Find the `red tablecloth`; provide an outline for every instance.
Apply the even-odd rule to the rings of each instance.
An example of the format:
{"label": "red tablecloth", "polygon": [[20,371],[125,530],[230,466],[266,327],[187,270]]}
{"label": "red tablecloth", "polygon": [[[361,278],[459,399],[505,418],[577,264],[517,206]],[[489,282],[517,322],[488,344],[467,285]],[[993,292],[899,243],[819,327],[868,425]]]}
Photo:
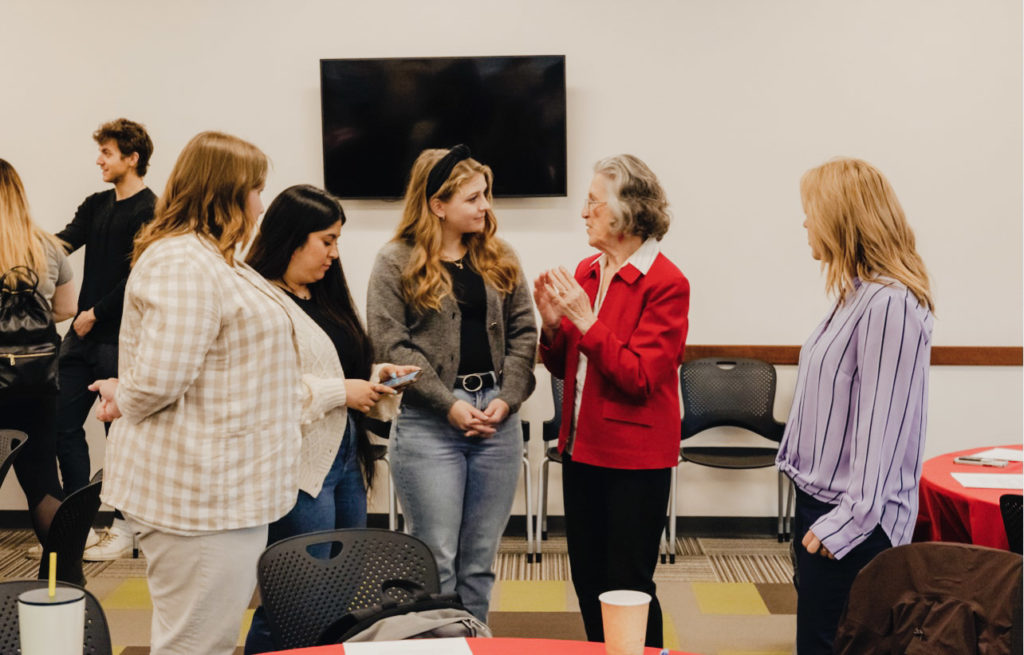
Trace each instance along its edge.
{"label": "red tablecloth", "polygon": [[[468,638],[467,642],[473,655],[521,655],[525,653],[532,655],[604,655],[605,648],[603,643],[571,641],[567,640],[504,638]],[[276,652],[274,655],[344,655],[344,645],[334,645]],[[643,655],[659,655],[660,649],[646,648]],[[678,651],[669,651],[675,655],[694,655]]]}
{"label": "red tablecloth", "polygon": [[[938,541],[966,543],[1008,550],[1008,543],[999,506],[999,497],[1004,494],[1022,492],[1018,490],[965,488],[951,476],[951,472],[980,473],[1021,473],[1024,468],[1024,462],[1010,462],[1006,468],[986,467],[954,463],[955,458],[962,455],[971,455],[986,449],[981,446],[943,455],[924,461],[920,487],[920,509],[914,537],[915,541]],[[1002,447],[1020,450],[1022,446],[1017,444]]]}

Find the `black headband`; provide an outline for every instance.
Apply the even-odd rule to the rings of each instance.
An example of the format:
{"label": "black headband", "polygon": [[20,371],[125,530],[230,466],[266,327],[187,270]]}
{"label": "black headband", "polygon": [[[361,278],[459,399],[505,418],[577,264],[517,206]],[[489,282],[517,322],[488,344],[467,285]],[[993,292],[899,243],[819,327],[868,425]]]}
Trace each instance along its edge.
{"label": "black headband", "polygon": [[428,175],[425,192],[425,196],[427,201],[440,189],[451,174],[454,168],[459,162],[469,158],[470,154],[469,148],[463,144],[458,144],[449,150],[447,154],[443,157],[433,166]]}

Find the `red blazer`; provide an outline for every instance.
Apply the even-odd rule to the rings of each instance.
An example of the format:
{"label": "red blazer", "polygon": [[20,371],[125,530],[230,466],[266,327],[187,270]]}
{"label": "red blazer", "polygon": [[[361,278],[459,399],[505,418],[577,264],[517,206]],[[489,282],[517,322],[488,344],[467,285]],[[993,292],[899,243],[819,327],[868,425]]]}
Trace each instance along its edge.
{"label": "red blazer", "polygon": [[[541,357],[552,375],[564,379],[561,429],[558,442],[560,452],[565,448],[572,420],[579,352],[587,354],[588,362],[572,457],[577,462],[617,469],[650,469],[675,467],[678,461],[680,440],[680,409],[678,371],[681,364],[688,325],[689,281],[669,259],[659,253],[646,275],[627,262],[611,280],[596,321],[585,336],[566,318],[550,344],[541,339]],[[574,275],[594,304],[599,286],[599,256],[595,255],[580,262]]]}

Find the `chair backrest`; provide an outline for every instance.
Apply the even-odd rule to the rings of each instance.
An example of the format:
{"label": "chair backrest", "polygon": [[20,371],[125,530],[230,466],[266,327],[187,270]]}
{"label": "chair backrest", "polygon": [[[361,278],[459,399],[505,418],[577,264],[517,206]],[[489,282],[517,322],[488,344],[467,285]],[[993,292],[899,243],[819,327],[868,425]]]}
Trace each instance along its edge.
{"label": "chair backrest", "polygon": [[542,429],[542,439],[545,441],[551,441],[557,439],[561,428],[563,395],[564,391],[564,381],[552,375],[550,378],[550,382],[554,408],[554,414],[552,418],[543,422]]}
{"label": "chair backrest", "polygon": [[721,426],[733,426],[747,429],[773,441],[780,441],[785,425],[774,420],[773,411],[776,388],[776,374],[774,366],[762,360],[739,358],[734,359],[704,358],[683,363],[680,372],[680,385],[683,401],[683,414],[681,436],[685,439],[710,428]]}
{"label": "chair backrest", "polygon": [[57,579],[71,584],[85,585],[85,578],[82,568],[82,559],[89,530],[94,522],[100,506],[100,493],[102,481],[93,482],[69,495],[56,510],[46,537],[39,572],[39,579],[44,580],[49,577],[49,552],[57,552]]}
{"label": "chair backrest", "polygon": [[[46,587],[48,582],[40,580],[8,580],[0,583],[0,653],[13,655],[20,653],[20,644],[17,599],[20,594],[33,589]],[[85,593],[85,622],[83,648],[84,655],[111,655],[112,649],[110,636],[104,612],[98,600],[87,590],[82,589]],[[58,583],[62,586],[81,588],[76,585]]]}
{"label": "chair backrest", "polygon": [[1022,555],[1024,536],[1024,494],[1005,494],[1000,497],[1000,508],[1008,540],[1010,552]]}
{"label": "chair backrest", "polygon": [[27,435],[23,432],[15,430],[0,430],[0,485],[3,482],[12,465],[15,458],[27,442]]}
{"label": "chair backrest", "polygon": [[939,653],[946,655],[962,653],[1009,653],[1021,624],[1021,591],[1022,557],[1005,551],[965,544],[926,542],[901,546],[883,551],[861,570],[854,583],[833,644],[836,655],[859,655],[865,653]]}
{"label": "chair backrest", "polygon": [[[324,629],[349,612],[372,607],[390,599],[400,602],[412,599],[417,589],[438,594],[440,586],[435,559],[428,546],[418,539],[404,533],[378,529],[344,529],[302,535],[279,541],[266,549],[259,560],[258,577],[261,598],[275,645],[281,649],[313,646]],[[330,559],[315,558],[307,550],[310,545],[334,543]]]}

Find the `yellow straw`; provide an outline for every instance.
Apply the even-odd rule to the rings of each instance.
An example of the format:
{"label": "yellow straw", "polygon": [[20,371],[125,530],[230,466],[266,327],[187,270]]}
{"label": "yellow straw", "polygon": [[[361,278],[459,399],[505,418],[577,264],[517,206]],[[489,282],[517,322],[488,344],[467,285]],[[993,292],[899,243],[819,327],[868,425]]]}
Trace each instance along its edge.
{"label": "yellow straw", "polygon": [[55,597],[56,581],[56,553],[52,551],[49,555],[49,569],[48,592],[49,597],[51,598]]}

